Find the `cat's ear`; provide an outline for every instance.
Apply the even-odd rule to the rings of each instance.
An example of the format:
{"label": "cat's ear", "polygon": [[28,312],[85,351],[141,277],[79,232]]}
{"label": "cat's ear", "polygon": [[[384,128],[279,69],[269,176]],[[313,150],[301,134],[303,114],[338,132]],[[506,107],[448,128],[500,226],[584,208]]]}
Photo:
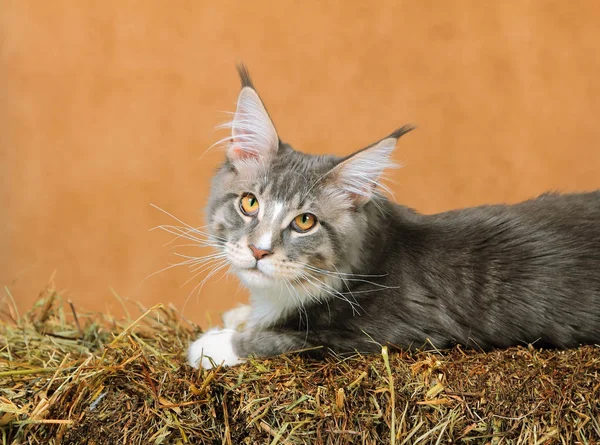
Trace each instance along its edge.
{"label": "cat's ear", "polygon": [[329,174],[329,180],[339,189],[350,196],[356,205],[362,205],[370,200],[378,186],[386,188],[379,183],[385,169],[395,167],[391,155],[399,138],[415,128],[408,125],[400,128],[382,140],[343,159]]}
{"label": "cat's ear", "polygon": [[255,159],[261,161],[267,160],[276,154],[279,146],[279,137],[265,107],[255,89],[245,65],[238,65],[238,72],[241,79],[242,89],[238,97],[236,112],[230,126],[232,130],[231,141],[227,150],[227,157],[232,163],[241,160]]}

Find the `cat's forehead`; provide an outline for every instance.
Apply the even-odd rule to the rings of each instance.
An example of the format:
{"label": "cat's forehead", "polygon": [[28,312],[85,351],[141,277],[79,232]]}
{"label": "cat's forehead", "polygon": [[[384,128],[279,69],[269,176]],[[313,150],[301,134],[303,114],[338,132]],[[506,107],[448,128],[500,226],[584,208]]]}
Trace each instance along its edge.
{"label": "cat's forehead", "polygon": [[265,175],[260,178],[261,184],[261,194],[270,199],[280,202],[294,202],[294,205],[302,205],[302,201],[313,198],[318,194],[322,185],[324,176],[339,162],[335,156],[322,156],[310,155],[287,149],[283,154],[274,159]]}

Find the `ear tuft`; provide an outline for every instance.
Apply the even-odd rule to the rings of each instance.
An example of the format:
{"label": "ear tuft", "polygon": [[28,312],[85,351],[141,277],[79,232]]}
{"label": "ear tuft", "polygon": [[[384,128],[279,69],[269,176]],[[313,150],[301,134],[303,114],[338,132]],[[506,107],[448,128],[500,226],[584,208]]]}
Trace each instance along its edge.
{"label": "ear tuft", "polygon": [[408,125],[404,125],[396,130],[390,134],[387,138],[393,138],[397,140],[404,135],[416,129],[416,126],[409,124]]}
{"label": "ear tuft", "polygon": [[243,63],[238,63],[236,67],[240,78],[242,88],[247,87],[251,87],[249,88],[255,89],[251,77],[247,68]]}

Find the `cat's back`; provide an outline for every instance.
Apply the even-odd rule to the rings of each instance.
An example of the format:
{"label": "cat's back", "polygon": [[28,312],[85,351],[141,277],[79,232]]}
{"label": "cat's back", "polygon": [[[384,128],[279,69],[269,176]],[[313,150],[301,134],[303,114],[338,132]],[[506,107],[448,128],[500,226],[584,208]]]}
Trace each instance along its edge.
{"label": "cat's back", "polygon": [[576,274],[586,274],[600,284],[600,190],[591,192],[563,194],[547,193],[526,201],[510,205],[488,205],[446,212],[425,217],[424,230],[428,250],[439,252],[444,258],[446,264],[464,264],[479,267],[503,265],[508,270],[545,274],[560,271]]}
{"label": "cat's back", "polygon": [[[495,235],[501,239],[522,235],[539,235],[534,238],[555,235],[559,240],[572,236],[578,238],[589,236],[587,240],[600,246],[600,190],[589,192],[563,194],[555,193],[546,193],[534,198],[514,204],[486,205],[444,212],[427,217],[427,221],[445,236],[453,232],[455,239],[462,241],[463,237],[489,239]],[[544,238],[549,241],[553,239]]]}
{"label": "cat's back", "polygon": [[446,253],[446,265],[465,265],[470,269],[500,274],[505,280],[517,283],[531,282],[544,283],[548,288],[547,292],[565,292],[572,295],[576,292],[588,293],[591,289],[600,303],[600,190],[591,192],[562,194],[548,193],[513,205],[495,205],[481,206],[434,215],[431,219],[433,230],[431,230],[433,248]]}
{"label": "cat's back", "polygon": [[422,215],[406,207],[395,205],[384,229],[386,236],[384,251],[389,252],[392,262],[397,261],[397,256],[407,255],[420,263],[431,264],[431,268],[477,264],[484,265],[491,261],[521,267],[526,264],[546,265],[550,267],[561,261],[571,262],[576,258],[589,260],[589,267],[597,267],[596,275],[600,282],[600,190],[588,192],[563,194],[555,193],[546,193],[534,198],[514,204],[503,204],[485,205],[453,210],[431,215]]}
{"label": "cat's back", "polygon": [[573,217],[598,220],[600,217],[600,190],[594,190],[596,191],[561,194],[557,192],[549,192],[532,199],[515,204],[512,206],[515,210],[527,213],[531,212],[535,214],[539,217],[556,218],[560,220],[573,220]]}

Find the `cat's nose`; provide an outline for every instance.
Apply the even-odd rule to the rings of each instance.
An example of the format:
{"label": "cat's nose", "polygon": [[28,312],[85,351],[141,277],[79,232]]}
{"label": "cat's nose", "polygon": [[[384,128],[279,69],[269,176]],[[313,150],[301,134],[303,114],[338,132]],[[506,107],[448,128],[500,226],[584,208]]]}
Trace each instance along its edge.
{"label": "cat's nose", "polygon": [[268,255],[272,254],[272,252],[268,250],[266,250],[260,249],[255,246],[251,244],[249,246],[252,252],[254,257],[258,260],[259,260]]}

